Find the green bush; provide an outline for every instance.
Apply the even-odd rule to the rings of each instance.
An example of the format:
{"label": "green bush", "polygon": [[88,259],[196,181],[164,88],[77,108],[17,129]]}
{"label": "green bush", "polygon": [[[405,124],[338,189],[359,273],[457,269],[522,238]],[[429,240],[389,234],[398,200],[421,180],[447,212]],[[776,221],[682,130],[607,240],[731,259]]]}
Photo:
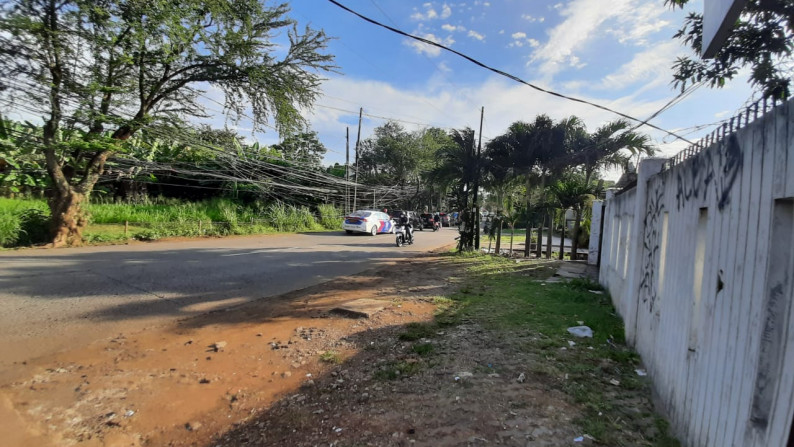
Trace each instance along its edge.
{"label": "green bush", "polygon": [[342,217],[342,214],[339,209],[331,205],[324,204],[318,206],[319,223],[323,228],[331,230],[336,229],[340,229]]}
{"label": "green bush", "polygon": [[49,213],[46,203],[42,200],[31,200],[9,199],[0,198],[0,246],[9,247],[49,242]]}

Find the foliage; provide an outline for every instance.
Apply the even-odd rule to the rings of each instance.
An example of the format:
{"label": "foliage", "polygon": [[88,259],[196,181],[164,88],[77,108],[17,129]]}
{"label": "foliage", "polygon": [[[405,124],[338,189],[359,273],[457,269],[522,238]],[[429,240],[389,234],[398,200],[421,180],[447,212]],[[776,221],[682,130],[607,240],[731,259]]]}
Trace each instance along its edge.
{"label": "foliage", "polygon": [[[794,2],[787,0],[778,1],[748,0],[741,15],[733,27],[726,41],[713,58],[706,60],[699,57],[703,49],[703,15],[695,12],[689,14],[675,37],[690,47],[699,56],[678,58],[672,67],[675,71],[673,83],[683,91],[689,85],[701,82],[708,82],[711,87],[722,87],[738,73],[741,68],[750,66],[751,72],[750,83],[766,97],[784,99],[790,97],[791,69],[791,52],[794,39]],[[684,7],[690,0],[665,0],[665,4],[675,7]]]}
{"label": "foliage", "polygon": [[0,193],[25,193],[29,194],[41,191],[48,183],[43,155],[37,152],[39,142],[41,138],[41,128],[30,123],[19,123],[4,119],[0,115]]}
{"label": "foliage", "polygon": [[342,214],[339,209],[331,205],[324,204],[317,207],[319,224],[325,229],[334,230],[339,229],[342,221]]}
{"label": "foliage", "polygon": [[[207,84],[223,92],[225,111],[234,121],[248,112],[257,130],[272,119],[280,132],[292,133],[306,124],[299,111],[312,105],[319,92],[320,72],[332,70],[332,56],[323,53],[328,39],[323,32],[306,28],[302,33],[288,16],[288,5],[267,6],[258,0],[231,0],[212,2],[189,0],[176,3],[164,0],[142,2],[130,0],[85,1],[14,0],[3,5],[0,28],[0,86],[12,100],[23,102],[29,110],[46,116],[39,150],[44,152],[54,188],[50,201],[56,232],[53,242],[61,244],[79,240],[85,221],[81,207],[93,189],[110,154],[126,151],[126,141],[140,130],[156,123],[180,123],[185,116],[202,116],[204,110],[199,101]],[[272,41],[281,32],[288,42]]]}
{"label": "foliage", "polygon": [[316,132],[302,132],[293,134],[286,137],[282,142],[272,146],[272,149],[280,153],[282,157],[288,160],[304,163],[313,167],[319,167],[327,150],[319,140]]}
{"label": "foliage", "polygon": [[31,245],[46,242],[48,234],[48,219],[46,202],[38,200],[17,200],[0,198],[0,247],[11,247],[21,245]]}
{"label": "foliage", "polygon": [[[625,344],[623,324],[612,305],[608,293],[594,294],[589,290],[603,290],[598,284],[587,280],[575,280],[568,283],[545,283],[541,281],[553,275],[557,267],[554,263],[523,262],[519,263],[503,258],[468,254],[454,256],[453,261],[465,266],[467,280],[461,289],[451,297],[457,303],[441,316],[444,321],[464,321],[481,326],[490,333],[490,340],[504,340],[503,350],[535,359],[525,371],[528,380],[536,380],[568,395],[579,410],[575,421],[582,431],[596,438],[599,445],[638,445],[668,447],[680,445],[669,433],[665,420],[653,414],[650,400],[651,388],[648,378],[638,377],[635,371],[641,358]],[[579,325],[580,320],[593,329],[594,338],[575,338],[566,331],[568,327]],[[609,385],[611,389],[605,390],[604,384],[617,379],[620,386]]]}
{"label": "foliage", "polygon": [[[151,199],[141,203],[94,203],[87,206],[92,218],[86,230],[85,242],[105,242],[124,241],[131,237],[140,240],[155,240],[167,237],[188,237],[260,234],[278,231],[291,232],[324,229],[338,229],[341,221],[341,212],[330,205],[321,205],[317,210],[317,219],[309,208],[292,206],[276,203],[269,204],[257,202],[248,205],[227,199],[217,199],[200,202],[185,202],[172,199]],[[43,200],[20,200],[0,198],[0,246],[20,246],[46,242],[47,226],[47,206]],[[128,234],[124,233],[124,222],[128,223]]]}
{"label": "foliage", "polygon": [[374,136],[361,142],[359,149],[358,168],[359,181],[371,185],[399,186],[400,195],[404,198],[402,202],[395,205],[401,208],[420,209],[425,205],[430,207],[436,194],[445,194],[448,187],[447,183],[437,181],[438,179],[432,176],[432,171],[439,166],[439,155],[453,144],[449,134],[441,129],[431,128],[413,132],[406,131],[401,125],[395,122],[389,122],[375,129]]}

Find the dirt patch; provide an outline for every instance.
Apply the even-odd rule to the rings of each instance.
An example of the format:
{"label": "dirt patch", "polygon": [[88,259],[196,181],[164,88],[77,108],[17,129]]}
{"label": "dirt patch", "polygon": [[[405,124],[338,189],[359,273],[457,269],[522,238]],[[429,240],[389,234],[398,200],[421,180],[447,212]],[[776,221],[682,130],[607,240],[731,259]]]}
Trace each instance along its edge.
{"label": "dirt patch", "polygon": [[[13,445],[167,445],[204,445],[217,432],[225,432],[311,380],[315,380],[365,348],[367,337],[385,328],[431,319],[436,308],[432,297],[448,294],[456,285],[454,264],[439,262],[437,255],[429,255],[270,299],[249,303],[235,308],[181,321],[175,326],[124,334],[32,363],[15,365],[14,380],[0,386],[0,415],[4,416],[3,432],[16,433]],[[352,319],[330,314],[328,310],[360,297],[383,301],[385,308],[368,319]]]}
{"label": "dirt patch", "polygon": [[[575,350],[588,354],[592,348],[542,336],[535,328],[522,326],[506,331],[497,324],[505,315],[528,315],[542,309],[532,302],[504,301],[498,313],[477,311],[495,290],[485,277],[510,270],[506,263],[477,271],[447,255],[429,254],[271,299],[255,302],[181,321],[175,326],[125,334],[64,353],[36,364],[21,365],[17,381],[0,386],[0,414],[8,431],[17,434],[10,445],[197,446],[283,445],[288,446],[449,446],[494,444],[529,447],[592,444],[581,424],[592,420],[628,441],[608,445],[662,445],[643,442],[648,432],[633,421],[654,425],[654,417],[644,384],[636,384],[629,390],[603,393],[620,409],[589,404],[593,390],[609,389],[598,381],[615,375],[616,364],[606,359],[579,371]],[[502,279],[504,286],[551,275],[557,264],[527,263]],[[333,309],[355,300],[377,300],[384,307],[367,318],[351,319],[329,312]],[[454,303],[447,298],[452,295],[476,297],[469,312],[459,311],[464,299]]]}

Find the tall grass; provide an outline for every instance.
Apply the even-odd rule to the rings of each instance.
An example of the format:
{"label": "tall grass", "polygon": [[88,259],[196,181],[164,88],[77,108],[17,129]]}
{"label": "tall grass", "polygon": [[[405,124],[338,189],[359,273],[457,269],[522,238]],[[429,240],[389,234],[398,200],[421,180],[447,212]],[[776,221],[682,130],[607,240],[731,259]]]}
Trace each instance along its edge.
{"label": "tall grass", "polygon": [[0,247],[11,247],[19,245],[29,245],[46,242],[48,234],[47,222],[49,214],[48,206],[44,200],[14,199],[0,198]]}
{"label": "tall grass", "polygon": [[[309,207],[297,207],[279,202],[273,203],[258,202],[245,205],[226,199],[216,199],[200,202],[188,202],[159,198],[133,204],[127,203],[95,202],[88,205],[89,224],[84,233],[84,239],[88,242],[106,242],[126,239],[130,237],[143,240],[152,240],[167,237],[225,236],[230,235],[261,234],[272,232],[295,232],[328,229],[340,229],[341,212],[331,205],[320,205],[317,210],[317,218]],[[48,214],[46,201],[40,200],[0,199],[0,245],[7,247],[46,241],[46,234],[42,240],[30,242],[31,224],[40,222]],[[129,224],[130,231],[126,235],[121,225]],[[40,210],[26,212],[30,209]]]}

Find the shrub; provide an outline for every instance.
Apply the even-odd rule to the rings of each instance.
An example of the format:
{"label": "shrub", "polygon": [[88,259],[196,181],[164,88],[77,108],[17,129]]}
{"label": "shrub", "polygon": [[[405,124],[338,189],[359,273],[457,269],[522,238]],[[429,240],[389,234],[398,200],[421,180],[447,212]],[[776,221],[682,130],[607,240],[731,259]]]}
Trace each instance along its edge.
{"label": "shrub", "polygon": [[319,218],[319,224],[326,229],[339,229],[341,224],[342,214],[339,209],[332,205],[324,204],[317,207]]}

